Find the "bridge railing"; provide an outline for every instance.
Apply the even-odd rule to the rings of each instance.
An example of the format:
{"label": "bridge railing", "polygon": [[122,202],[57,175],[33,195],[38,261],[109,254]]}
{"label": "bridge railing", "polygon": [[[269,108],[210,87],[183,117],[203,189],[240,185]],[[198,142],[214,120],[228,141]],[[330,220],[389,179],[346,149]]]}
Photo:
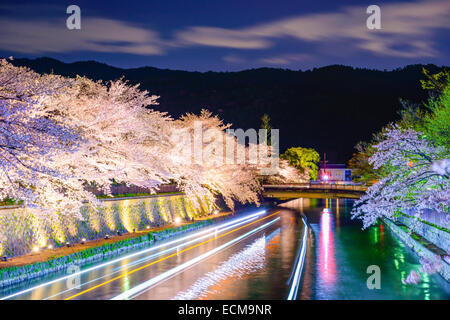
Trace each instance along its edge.
{"label": "bridge railing", "polygon": [[304,183],[302,184],[287,184],[267,185],[263,185],[263,189],[292,189],[305,190],[309,189],[316,190],[325,190],[356,191],[366,191],[367,187],[360,185],[350,185],[340,184],[322,183],[318,184],[314,183]]}

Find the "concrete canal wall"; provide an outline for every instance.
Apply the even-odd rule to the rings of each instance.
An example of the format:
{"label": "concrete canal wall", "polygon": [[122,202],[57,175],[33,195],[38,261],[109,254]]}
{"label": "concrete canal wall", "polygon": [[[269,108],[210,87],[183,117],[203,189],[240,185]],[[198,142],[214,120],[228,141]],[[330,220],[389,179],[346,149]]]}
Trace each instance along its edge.
{"label": "concrete canal wall", "polygon": [[414,212],[406,212],[398,217],[396,221],[401,223],[410,228],[430,242],[445,251],[450,251],[450,215],[445,213],[436,212],[431,210],[427,210],[416,218],[414,216]]}
{"label": "concrete canal wall", "polygon": [[6,256],[11,257],[30,253],[34,248],[59,247],[69,243],[79,242],[83,239],[90,240],[101,238],[119,232],[123,233],[144,229],[148,226],[155,227],[172,223],[177,216],[183,219],[189,219],[201,216],[211,212],[211,207],[207,202],[197,209],[181,194],[168,195],[115,199],[102,199],[102,205],[97,211],[87,207],[81,207],[82,220],[74,221],[58,215],[43,217],[32,210],[16,207],[0,209],[0,256]]}
{"label": "concrete canal wall", "polygon": [[[431,250],[418,241],[414,239],[411,235],[398,225],[392,221],[386,218],[383,218],[383,222],[409,247],[419,256],[426,259],[432,259],[436,256],[436,252]],[[438,272],[446,281],[450,282],[450,264],[442,258],[442,263],[441,268]]]}

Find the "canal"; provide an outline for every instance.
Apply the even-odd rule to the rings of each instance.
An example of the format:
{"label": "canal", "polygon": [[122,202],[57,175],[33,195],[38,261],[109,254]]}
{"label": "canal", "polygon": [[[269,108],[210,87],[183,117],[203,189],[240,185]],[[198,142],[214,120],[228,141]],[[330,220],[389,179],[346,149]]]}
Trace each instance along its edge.
{"label": "canal", "polygon": [[[386,226],[379,224],[365,230],[361,230],[361,221],[350,219],[350,212],[354,201],[350,199],[296,199],[286,205],[305,215],[312,230],[312,236],[309,243],[302,288],[299,299],[419,299],[423,300],[438,299],[450,299],[450,285],[437,274],[422,276],[423,281],[416,285],[406,285],[402,283],[411,270],[418,270],[420,266],[418,259]],[[380,269],[381,288],[371,290],[367,288],[366,279],[373,273],[367,274],[367,267],[371,265],[377,265]]]}
{"label": "canal", "polygon": [[[418,270],[420,266],[417,257],[382,224],[361,231],[361,222],[349,219],[353,201],[349,199],[325,199],[301,198],[281,203],[276,207],[266,208],[267,212],[251,209],[212,227],[183,235],[177,238],[157,242],[154,247],[134,253],[127,253],[122,257],[83,267],[76,286],[71,286],[66,274],[56,274],[43,279],[0,290],[0,297],[11,299],[223,299],[285,299],[291,294],[294,283],[298,284],[296,299],[450,299],[450,285],[437,274],[423,276],[423,281],[416,285],[403,285],[403,281],[412,269]],[[367,268],[374,265],[379,267],[381,288],[370,290],[367,286]],[[296,278],[295,274],[305,237],[307,241],[301,278]]]}

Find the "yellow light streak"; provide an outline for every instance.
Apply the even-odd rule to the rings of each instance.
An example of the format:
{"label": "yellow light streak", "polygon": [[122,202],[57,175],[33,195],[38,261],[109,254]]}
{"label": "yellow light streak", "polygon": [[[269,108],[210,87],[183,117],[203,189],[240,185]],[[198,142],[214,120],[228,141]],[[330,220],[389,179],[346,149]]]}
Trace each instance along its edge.
{"label": "yellow light streak", "polygon": [[64,300],[70,300],[86,293],[103,286],[121,278],[125,277],[138,271],[148,267],[157,263],[178,255],[182,253],[193,249],[207,243],[235,232],[248,226],[258,222],[269,218],[279,213],[281,211],[279,211],[260,219],[256,220],[245,225],[218,236],[200,243],[162,258],[140,267],[109,280],[90,288],[69,297]]}

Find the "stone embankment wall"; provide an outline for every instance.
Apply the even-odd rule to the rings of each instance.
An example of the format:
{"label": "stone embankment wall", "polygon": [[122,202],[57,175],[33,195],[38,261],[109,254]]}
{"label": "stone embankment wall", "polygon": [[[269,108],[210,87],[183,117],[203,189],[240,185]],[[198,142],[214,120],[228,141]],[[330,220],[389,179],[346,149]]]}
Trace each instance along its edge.
{"label": "stone embankment wall", "polygon": [[398,217],[396,221],[401,223],[410,228],[416,233],[443,250],[449,252],[450,250],[450,214],[428,210],[419,215],[416,220],[413,212],[407,212]]}
{"label": "stone embankment wall", "polygon": [[156,227],[172,223],[176,217],[183,219],[190,219],[210,213],[211,208],[206,202],[202,207],[196,208],[188,202],[182,194],[171,195],[115,199],[106,199],[102,201],[102,205],[97,211],[87,207],[81,207],[82,220],[75,220],[62,216],[57,215],[49,217],[23,208],[16,208],[0,209],[0,256],[11,257],[26,254],[37,248],[58,247],[71,243],[79,242],[83,239],[90,240],[101,238],[118,232],[123,233],[142,230],[148,227]]}

